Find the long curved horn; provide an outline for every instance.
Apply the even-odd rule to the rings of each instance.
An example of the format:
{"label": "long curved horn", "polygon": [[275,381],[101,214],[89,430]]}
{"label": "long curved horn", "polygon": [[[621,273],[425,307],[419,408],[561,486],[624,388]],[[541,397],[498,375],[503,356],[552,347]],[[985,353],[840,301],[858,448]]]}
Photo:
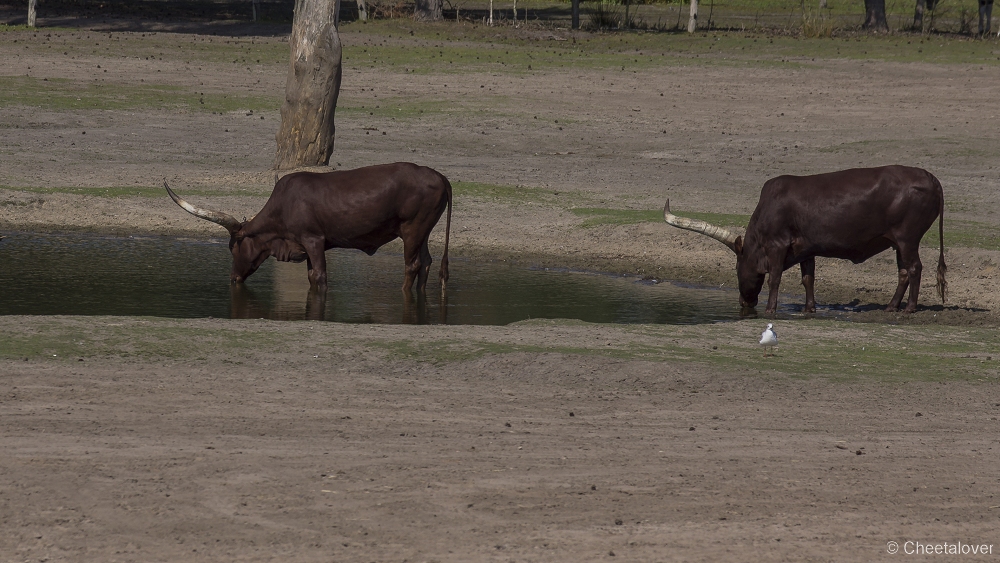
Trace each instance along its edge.
{"label": "long curved horn", "polygon": [[225,227],[232,235],[239,231],[242,225],[236,218],[223,212],[219,212],[196,207],[190,204],[175,194],[169,187],[166,181],[164,181],[164,186],[170,197],[182,208],[193,215],[220,225]]}
{"label": "long curved horn", "polygon": [[736,253],[735,243],[738,236],[730,231],[721,227],[716,226],[700,220],[676,216],[670,212],[669,203],[669,199],[667,199],[664,209],[664,218],[665,222],[675,227],[700,233],[708,236],[724,244]]}

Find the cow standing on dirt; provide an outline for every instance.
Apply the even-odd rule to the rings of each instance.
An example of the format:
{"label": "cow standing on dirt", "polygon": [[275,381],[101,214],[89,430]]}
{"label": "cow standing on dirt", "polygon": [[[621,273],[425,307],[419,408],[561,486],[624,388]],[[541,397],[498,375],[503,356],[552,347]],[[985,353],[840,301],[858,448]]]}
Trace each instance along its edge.
{"label": "cow standing on dirt", "polygon": [[945,300],[946,286],[943,247],[943,221],[944,199],[941,184],[933,175],[923,169],[900,166],[886,167],[854,169],[809,176],[780,176],[767,181],[763,186],[758,204],[751,217],[744,238],[705,222],[676,216],[670,213],[668,199],[664,209],[665,222],[674,226],[701,233],[720,241],[735,252],[741,304],[744,308],[755,308],[766,274],[770,291],[765,313],[773,314],[777,308],[778,289],[783,271],[799,263],[806,292],[805,312],[815,312],[814,283],[815,256],[847,259],[858,264],[891,247],[895,250],[899,277],[897,289],[886,310],[897,311],[908,286],[909,298],[904,312],[916,311],[922,268],[918,250],[919,242],[935,220],[939,219],[940,251],[937,272],[937,287],[941,300]]}
{"label": "cow standing on dirt", "polygon": [[278,180],[270,197],[260,212],[247,221],[241,222],[225,213],[195,207],[178,197],[164,182],[167,192],[176,203],[191,214],[223,226],[231,233],[230,248],[233,258],[230,283],[243,283],[270,255],[281,261],[308,262],[308,279],[314,288],[325,290],[327,283],[325,251],[332,248],[355,248],[372,255],[379,247],[397,238],[403,239],[405,271],[403,291],[409,293],[415,281],[418,292],[424,291],[432,259],[428,247],[429,236],[444,210],[448,210],[444,248],[439,276],[443,294],[448,278],[448,255],[452,202],[452,187],[446,178],[435,170],[409,163],[394,163],[349,170],[323,173],[303,172],[292,173]]}

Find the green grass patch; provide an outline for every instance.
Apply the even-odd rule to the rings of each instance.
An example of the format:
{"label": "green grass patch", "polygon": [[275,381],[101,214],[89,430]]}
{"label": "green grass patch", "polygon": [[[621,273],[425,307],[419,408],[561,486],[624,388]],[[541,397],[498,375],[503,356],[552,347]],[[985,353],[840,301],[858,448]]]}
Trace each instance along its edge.
{"label": "green grass patch", "polygon": [[181,62],[190,66],[192,70],[201,70],[198,65],[206,64],[256,67],[278,65],[288,68],[290,52],[286,37],[230,37],[215,35],[190,35],[171,33],[106,33],[75,29],[49,27],[32,29],[21,26],[0,28],[0,47],[13,48],[18,52],[33,55],[64,57],[69,60],[91,59],[100,61],[102,69],[95,68],[95,75],[107,69],[115,70],[115,61],[128,59],[148,61],[152,64],[161,61]]}
{"label": "green grass patch", "polygon": [[148,359],[186,359],[209,357],[217,350],[236,351],[248,358],[263,347],[269,350],[294,348],[291,342],[294,338],[266,330],[261,331],[229,328],[209,328],[167,319],[135,317],[64,317],[57,320],[29,320],[16,330],[6,331],[0,342],[0,358],[14,359],[25,358],[33,359],[72,360],[78,358],[105,357]]}
{"label": "green grass patch", "polygon": [[[712,371],[746,375],[777,374],[793,377],[822,377],[834,380],[885,382],[971,380],[995,381],[1000,373],[1000,349],[996,346],[995,329],[939,325],[857,324],[834,320],[775,320],[776,327],[782,338],[775,357],[764,358],[756,340],[765,321],[761,319],[693,326],[657,325],[604,326],[565,320],[529,320],[512,326],[466,332],[460,327],[436,327],[423,336],[406,328],[380,330],[372,334],[335,324],[268,323],[101,317],[18,318],[12,321],[0,316],[0,323],[7,325],[0,343],[0,358],[58,362],[93,357],[157,362],[161,360],[196,361],[223,353],[232,363],[251,364],[279,349],[292,364],[311,361],[317,352],[328,361],[342,353],[357,357],[368,355],[390,362],[443,364],[472,361],[486,356],[512,354],[563,354],[665,363],[676,369],[688,365]],[[329,330],[330,343],[318,344],[303,336]]]}
{"label": "green grass patch", "polygon": [[[146,197],[150,198],[169,197],[162,186],[123,186],[101,187],[49,187],[27,186],[12,186],[0,185],[0,191],[23,192],[37,194],[67,194],[106,198],[129,197]],[[243,195],[269,195],[270,189],[248,191],[244,189],[237,192],[203,189],[193,189],[185,188],[181,197],[196,196]]]}
{"label": "green grass patch", "polygon": [[569,210],[575,215],[584,219],[581,226],[587,228],[602,225],[625,225],[652,222],[663,221],[663,211],[595,208],[574,208]]}
{"label": "green grass patch", "polygon": [[133,186],[95,187],[28,187],[0,186],[0,190],[24,192],[40,194],[54,194],[58,193],[110,198],[123,197],[156,197],[167,196],[165,191],[161,186],[160,188]]}
{"label": "green grass patch", "polygon": [[480,199],[489,199],[511,203],[542,203],[555,204],[568,197],[576,197],[581,195],[576,192],[568,192],[541,188],[520,186],[509,186],[470,182],[452,182],[453,197],[468,197]]}
{"label": "green grass patch", "polygon": [[[978,248],[988,250],[1000,250],[1000,233],[996,226],[978,222],[951,219],[946,220],[944,234],[946,253],[948,248],[955,247]],[[926,247],[938,248],[940,239],[938,226],[936,222],[925,234],[920,243]]]}
{"label": "green grass patch", "polygon": [[[995,329],[972,329],[948,326],[897,326],[872,324],[856,325],[833,320],[806,320],[778,321],[778,329],[783,337],[775,357],[765,358],[756,341],[762,321],[749,320],[736,323],[690,326],[633,325],[620,327],[620,334],[602,336],[593,346],[579,345],[573,335],[552,344],[485,341],[461,337],[445,340],[373,340],[357,343],[378,350],[394,361],[418,361],[437,365],[475,360],[489,355],[516,354],[566,354],[668,363],[672,365],[695,364],[711,370],[753,374],[776,373],[794,377],[824,377],[837,380],[886,382],[997,379],[1000,363],[1000,350],[995,346]],[[520,323],[528,340],[535,325],[550,333],[553,326],[580,327],[577,321],[546,320]]]}
{"label": "green grass patch", "polygon": [[[410,119],[435,115],[445,115],[466,112],[470,109],[467,103],[463,103],[443,101],[416,101],[410,98],[383,98],[378,100],[361,98],[349,99],[343,96],[338,101],[337,113],[349,115],[369,115],[381,118]],[[476,111],[480,110],[477,106]]]}
{"label": "green grass patch", "polygon": [[181,87],[165,85],[153,85],[96,84],[64,79],[45,79],[17,76],[0,76],[0,107],[18,106],[35,107],[58,111],[103,110],[157,109],[214,112],[228,112],[248,110],[279,110],[281,100],[279,96],[267,97],[212,93],[201,93]]}
{"label": "green grass patch", "polygon": [[[708,31],[691,34],[670,32],[613,32],[585,34],[565,41],[541,40],[501,27],[490,28],[466,23],[443,22],[418,26],[401,20],[382,20],[365,24],[345,23],[341,31],[345,38],[344,63],[347,67],[389,69],[406,72],[439,73],[476,71],[509,74],[558,69],[575,70],[586,69],[627,72],[678,65],[790,65],[811,66],[813,59],[840,59],[957,64],[1000,64],[995,41],[978,41],[968,36],[903,34],[881,35],[851,33],[833,37],[805,38],[796,34],[775,34],[764,31]],[[785,21],[793,29],[802,26],[800,12]],[[360,42],[353,34],[362,34]]]}

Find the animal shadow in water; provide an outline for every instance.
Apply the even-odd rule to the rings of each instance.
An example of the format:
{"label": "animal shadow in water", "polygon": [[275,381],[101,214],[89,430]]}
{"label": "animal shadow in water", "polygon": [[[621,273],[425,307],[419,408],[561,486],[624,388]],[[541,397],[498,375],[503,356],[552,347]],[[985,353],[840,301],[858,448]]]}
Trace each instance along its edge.
{"label": "animal shadow in water", "polygon": [[325,319],[327,296],[327,292],[325,289],[321,290],[314,287],[310,287],[307,297],[305,307],[305,320],[317,320],[321,321]]}
{"label": "animal shadow in water", "polygon": [[[426,293],[418,291],[415,295],[410,293],[404,294],[403,310],[401,321],[402,324],[414,324],[419,325],[430,324],[430,315],[427,304]],[[447,294],[441,296],[441,302],[438,313],[438,322],[441,324],[447,324]]]}
{"label": "animal shadow in water", "polygon": [[327,295],[325,291],[321,291],[311,288],[307,296],[302,317],[295,313],[289,313],[281,314],[270,308],[264,300],[245,284],[231,284],[230,289],[230,318],[237,319],[251,319],[264,318],[282,320],[325,320]]}
{"label": "animal shadow in water", "polygon": [[235,319],[242,319],[259,318],[263,316],[255,306],[257,301],[252,290],[248,288],[243,284],[230,284],[230,318]]}
{"label": "animal shadow in water", "polygon": [[[868,317],[882,315],[886,315],[894,319],[901,315],[908,317],[912,315],[903,311],[889,312],[885,311],[886,303],[870,302],[862,304],[858,298],[847,303],[820,305],[818,309],[825,310],[831,313],[862,314]],[[921,319],[920,313],[930,312],[935,313],[945,313],[954,320],[965,315],[975,315],[979,313],[989,313],[989,309],[968,306],[944,305],[938,303],[931,305],[922,305],[918,304],[914,319]],[[796,312],[802,312],[804,305],[792,305]],[[818,311],[817,315],[822,316],[822,311]],[[976,317],[969,317],[973,322]]]}

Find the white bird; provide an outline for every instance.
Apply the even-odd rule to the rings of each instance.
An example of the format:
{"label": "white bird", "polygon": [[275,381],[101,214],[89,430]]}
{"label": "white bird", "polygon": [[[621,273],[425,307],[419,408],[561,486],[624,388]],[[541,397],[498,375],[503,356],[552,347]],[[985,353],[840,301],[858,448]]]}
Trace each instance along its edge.
{"label": "white bird", "polygon": [[764,347],[765,353],[765,357],[767,357],[769,348],[773,351],[773,347],[778,344],[778,338],[776,332],[772,331],[773,324],[769,323],[764,331],[762,332],[759,344]]}

